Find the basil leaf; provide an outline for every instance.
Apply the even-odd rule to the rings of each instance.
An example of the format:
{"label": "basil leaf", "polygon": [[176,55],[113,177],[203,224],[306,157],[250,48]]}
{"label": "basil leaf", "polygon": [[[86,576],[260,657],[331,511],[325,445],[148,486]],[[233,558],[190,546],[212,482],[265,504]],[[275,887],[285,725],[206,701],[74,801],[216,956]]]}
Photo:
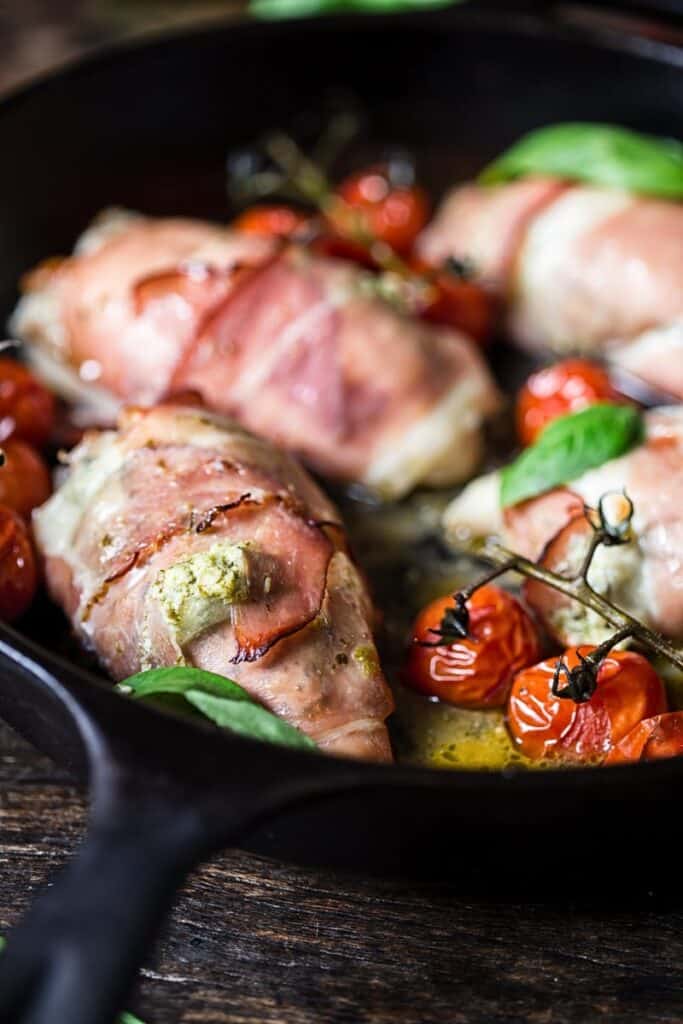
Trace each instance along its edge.
{"label": "basil leaf", "polygon": [[586,181],[609,187],[671,199],[683,199],[683,144],[677,140],[640,134],[621,127],[597,123],[571,122],[547,126],[526,135],[483,171],[479,180],[485,184],[495,184],[531,174],[544,174],[572,180]]}
{"label": "basil leaf", "polygon": [[641,413],[633,406],[599,403],[551,422],[542,432],[537,441],[501,472],[501,506],[507,507],[536,496],[579,477],[585,472],[623,454],[643,440],[643,422]]}
{"label": "basil leaf", "polygon": [[406,10],[445,7],[463,0],[250,0],[248,12],[257,17],[267,19],[296,18],[322,14],[359,11],[370,13],[388,13]]}
{"label": "basil leaf", "polygon": [[243,735],[269,742],[300,748],[315,749],[315,744],[311,739],[285,721],[258,704],[244,701],[239,702],[219,697],[197,690],[190,690],[184,695],[189,702],[217,725]]}
{"label": "basil leaf", "polygon": [[[181,699],[187,711],[197,711],[217,725],[244,736],[298,748],[315,749],[317,745],[300,731],[253,700],[245,690],[228,678],[190,666],[175,666],[148,670],[137,674],[118,684],[117,690],[138,699]],[[178,705],[174,702],[173,708],[178,711]]]}
{"label": "basil leaf", "polygon": [[234,700],[251,701],[250,696],[243,688],[226,677],[190,666],[173,666],[147,670],[128,678],[118,685],[118,689],[125,693],[132,691],[132,695],[139,698],[163,694],[185,694],[190,688]]}

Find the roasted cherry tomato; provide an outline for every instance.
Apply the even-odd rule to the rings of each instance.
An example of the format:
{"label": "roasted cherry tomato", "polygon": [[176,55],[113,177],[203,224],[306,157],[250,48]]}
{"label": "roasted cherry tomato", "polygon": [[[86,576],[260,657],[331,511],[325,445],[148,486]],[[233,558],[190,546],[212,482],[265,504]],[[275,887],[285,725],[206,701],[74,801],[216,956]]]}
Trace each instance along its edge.
{"label": "roasted cherry tomato", "polygon": [[531,444],[548,423],[557,418],[601,401],[623,402],[628,401],[614,387],[606,370],[599,365],[583,359],[568,359],[545,368],[531,375],[518,395],[516,414],[518,435],[523,445]]}
{"label": "roasted cherry tomato", "polygon": [[[338,187],[338,194],[353,211],[361,213],[368,232],[376,239],[384,242],[397,252],[404,253],[409,251],[428,219],[429,207],[426,193],[416,185],[398,182],[389,165],[376,165],[349,177]],[[348,227],[342,212],[339,217],[332,216],[333,225],[342,236],[349,235]]]}
{"label": "roasted cherry tomato", "polygon": [[55,414],[55,401],[52,395],[24,366],[12,359],[0,357],[0,443],[11,437],[17,437],[39,447],[45,444],[49,438],[54,424]]}
{"label": "roasted cherry tomato", "polygon": [[683,755],[683,711],[676,711],[645,719],[637,724],[610,752],[605,760],[605,764],[610,764],[659,759]]}
{"label": "roasted cherry tomato", "polygon": [[413,257],[408,262],[415,273],[424,277],[429,286],[426,290],[427,300],[421,311],[421,315],[424,319],[454,327],[462,331],[470,337],[480,342],[487,341],[493,331],[497,314],[495,298],[478,284],[445,269],[439,270],[431,267],[420,259]]}
{"label": "roasted cherry tomato", "polygon": [[252,207],[240,215],[233,223],[233,228],[242,233],[266,237],[289,238],[307,225],[309,218],[304,214],[290,207],[283,205],[265,205]]}
{"label": "roasted cherry tomato", "polygon": [[[572,699],[553,696],[551,687],[558,658],[552,658],[519,673],[513,682],[507,709],[508,725],[513,738],[523,754],[534,760],[551,757],[580,762],[602,761],[612,748],[642,720],[667,711],[667,702],[663,683],[648,661],[639,654],[628,651],[612,651],[602,663],[598,672],[597,687],[592,697],[586,703],[575,703]],[[564,660],[569,670],[579,664],[578,650],[585,656],[594,649],[590,645],[565,651]]]}
{"label": "roasted cherry tomato", "polygon": [[36,561],[26,525],[17,513],[6,506],[0,505],[0,620],[12,621],[18,618],[26,611],[34,597],[37,586],[37,576]]}
{"label": "roasted cherry tomato", "polygon": [[32,509],[46,501],[51,492],[50,474],[44,460],[31,446],[17,439],[10,439],[1,446],[6,460],[0,467],[0,503],[8,506],[26,518],[30,515]]}
{"label": "roasted cherry tomato", "polygon": [[422,611],[415,623],[406,666],[405,678],[408,685],[421,692],[463,707],[488,707],[504,704],[515,673],[534,662],[539,656],[540,650],[537,632],[533,622],[519,601],[504,590],[490,584],[478,589],[467,602],[469,617],[469,638],[434,647],[424,645],[434,643],[436,638],[432,630],[437,629],[446,610],[453,605],[453,597],[446,597],[435,600]]}

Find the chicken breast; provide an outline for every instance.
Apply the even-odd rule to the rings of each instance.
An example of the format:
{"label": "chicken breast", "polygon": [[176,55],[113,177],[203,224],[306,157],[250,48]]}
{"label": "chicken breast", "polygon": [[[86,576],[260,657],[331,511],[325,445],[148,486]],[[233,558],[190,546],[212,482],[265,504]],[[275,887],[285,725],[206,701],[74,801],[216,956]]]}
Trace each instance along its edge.
{"label": "chicken breast", "polygon": [[452,329],[433,327],[406,316],[377,296],[374,277],[350,264],[315,256],[303,248],[273,249],[273,243],[200,222],[152,219],[119,214],[101,221],[85,235],[72,258],[29,275],[25,293],[10,324],[14,334],[26,342],[36,369],[61,391],[98,389],[98,396],[148,405],[171,393],[196,391],[205,403],[302,457],[310,466],[326,476],[362,483],[386,498],[400,496],[419,484],[448,484],[472,475],[480,456],[482,422],[497,408],[497,394],[487,367],[472,342]]}
{"label": "chicken breast", "polygon": [[[628,545],[599,549],[589,573],[589,582],[603,594],[674,640],[683,640],[683,408],[669,406],[646,413],[646,442],[627,454],[583,475],[569,484],[501,512],[499,498],[499,477],[495,473],[471,483],[445,512],[444,525],[448,540],[457,547],[474,537],[497,535],[509,548],[566,575],[577,571],[592,530],[583,513],[584,505],[595,507],[605,492],[625,490],[634,505],[633,527],[634,541]],[[528,598],[554,634],[566,644],[597,642],[608,634],[601,619],[543,585],[531,583],[525,587]]]}
{"label": "chicken breast", "polygon": [[[662,363],[669,359],[671,331],[679,337],[683,315],[683,205],[587,185],[568,186],[551,180],[534,178],[497,186],[466,185],[451,192],[417,245],[424,259],[437,263],[449,256],[473,259],[480,275],[507,298],[507,327],[512,338],[530,349],[604,354],[659,388]],[[674,367],[674,377],[666,391],[683,399],[680,375]],[[637,339],[642,339],[648,358],[637,357]]]}
{"label": "chicken breast", "polygon": [[48,590],[69,616],[82,642],[96,653],[106,670],[118,681],[145,668],[187,663],[230,677],[271,710],[311,736],[324,751],[384,762],[392,757],[385,722],[394,705],[381,670],[371,631],[372,607],[364,585],[347,551],[344,532],[335,509],[295,460],[231,422],[197,408],[165,405],[150,409],[130,409],[122,413],[118,431],[89,432],[72,454],[67,477],[49,501],[34,513],[35,537],[44,559]]}
{"label": "chicken breast", "polygon": [[607,353],[608,359],[613,368],[643,381],[657,392],[683,401],[683,317],[670,324],[647,331],[632,341],[610,348]]}

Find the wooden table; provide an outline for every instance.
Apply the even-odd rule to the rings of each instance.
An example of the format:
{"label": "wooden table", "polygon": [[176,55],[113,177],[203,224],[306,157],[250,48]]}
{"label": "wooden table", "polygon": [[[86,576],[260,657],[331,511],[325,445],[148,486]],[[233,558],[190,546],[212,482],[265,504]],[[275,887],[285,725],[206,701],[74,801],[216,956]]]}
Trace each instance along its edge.
{"label": "wooden table", "polygon": [[[475,904],[462,899],[450,885],[343,877],[326,871],[301,870],[239,853],[226,853],[198,871],[180,895],[158,950],[151,952],[131,1007],[149,1024],[264,1024],[311,1024],[323,1021],[346,1024],[590,1024],[595,1021],[676,1024],[683,1019],[683,915],[679,909],[652,907],[629,912],[626,892],[623,911],[606,913],[576,905]],[[38,889],[63,863],[83,834],[85,801],[65,776],[2,726],[0,730],[0,931],[5,932],[20,915]]]}
{"label": "wooden table", "polygon": [[[195,874],[179,897],[158,951],[151,952],[132,1007],[150,1024],[239,1022],[243,1024],[316,1022],[446,1024],[638,1022],[680,1022],[683,1017],[683,916],[678,909],[655,907],[629,911],[629,892],[624,893],[623,910],[608,913],[572,906],[531,905],[472,904],[455,895],[455,887],[342,877],[323,871],[304,871],[237,853],[224,854]],[[12,926],[43,883],[61,866],[81,837],[85,820],[85,799],[61,772],[0,726],[0,933]],[[0,6],[0,89],[111,38],[193,18],[224,14],[229,3],[146,3],[141,0],[25,0]]]}

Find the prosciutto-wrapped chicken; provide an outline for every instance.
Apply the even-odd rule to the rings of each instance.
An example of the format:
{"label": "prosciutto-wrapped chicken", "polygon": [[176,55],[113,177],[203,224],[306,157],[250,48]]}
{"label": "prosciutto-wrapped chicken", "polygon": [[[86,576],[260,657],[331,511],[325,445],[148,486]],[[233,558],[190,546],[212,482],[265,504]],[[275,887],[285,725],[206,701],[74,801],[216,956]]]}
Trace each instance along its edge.
{"label": "prosciutto-wrapped chicken", "polygon": [[468,339],[452,329],[435,327],[403,315],[377,295],[374,277],[350,264],[201,222],[152,219],[121,213],[102,218],[83,236],[72,258],[41,267],[29,277],[11,326],[15,335],[27,342],[34,365],[59,391],[95,395],[98,408],[111,410],[117,401],[151,404],[172,393],[196,391],[207,405],[297,454],[323,475],[359,482],[387,497],[399,496],[420,483],[441,485],[470,476],[479,460],[481,425],[497,404],[496,390],[483,360]]}
{"label": "prosciutto-wrapped chicken", "polygon": [[436,265],[448,257],[471,260],[480,276],[505,298],[507,306],[507,324],[511,337],[530,349],[598,353],[666,393],[683,398],[681,355],[683,351],[683,204],[601,187],[567,184],[553,178],[530,178],[492,186],[469,184],[455,189],[446,198],[433,222],[423,233],[417,246],[422,257]]}
{"label": "prosciutto-wrapped chicken", "polygon": [[326,752],[380,761],[392,758],[385,720],[394,705],[381,671],[371,631],[372,608],[366,589],[346,549],[345,536],[334,507],[293,459],[227,420],[197,408],[163,405],[150,409],[129,409],[121,415],[118,431],[89,432],[70,457],[68,476],[49,501],[34,513],[35,537],[45,561],[48,590],[72,621],[78,635],[116,680],[151,667],[188,664],[230,677],[264,705],[309,735]]}
{"label": "prosciutto-wrapped chicken", "polygon": [[[618,459],[613,459],[566,485],[501,511],[499,474],[494,473],[472,482],[447,509],[444,521],[447,536],[456,545],[472,537],[499,536],[507,547],[565,575],[578,570],[592,531],[584,512],[584,504],[595,508],[603,494],[625,490],[634,507],[632,543],[617,547],[601,547],[594,558],[588,578],[594,588],[675,641],[683,639],[683,407],[657,408],[645,414],[645,442]],[[536,582],[526,584],[526,595],[557,638],[568,645],[597,642],[606,636],[604,623],[591,611]]]}

